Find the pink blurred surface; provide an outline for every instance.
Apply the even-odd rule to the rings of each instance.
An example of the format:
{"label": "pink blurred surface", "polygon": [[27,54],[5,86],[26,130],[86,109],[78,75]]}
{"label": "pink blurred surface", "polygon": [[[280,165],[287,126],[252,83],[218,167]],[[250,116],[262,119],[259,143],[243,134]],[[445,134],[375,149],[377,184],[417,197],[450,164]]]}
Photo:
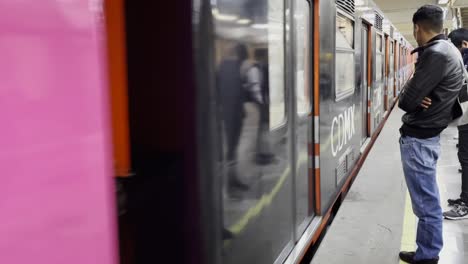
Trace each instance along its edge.
{"label": "pink blurred surface", "polygon": [[11,264],[21,263],[76,264],[116,264],[115,216],[113,196],[107,94],[104,67],[102,23],[101,1],[83,0],[0,0],[0,121],[0,263]]}

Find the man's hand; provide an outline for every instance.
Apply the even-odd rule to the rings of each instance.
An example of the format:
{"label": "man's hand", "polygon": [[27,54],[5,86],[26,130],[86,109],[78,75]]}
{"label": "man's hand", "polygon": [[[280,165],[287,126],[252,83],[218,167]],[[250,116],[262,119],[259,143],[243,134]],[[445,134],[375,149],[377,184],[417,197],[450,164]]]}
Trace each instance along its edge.
{"label": "man's hand", "polygon": [[422,107],[425,109],[427,109],[431,106],[432,102],[432,101],[429,97],[425,97],[420,105]]}

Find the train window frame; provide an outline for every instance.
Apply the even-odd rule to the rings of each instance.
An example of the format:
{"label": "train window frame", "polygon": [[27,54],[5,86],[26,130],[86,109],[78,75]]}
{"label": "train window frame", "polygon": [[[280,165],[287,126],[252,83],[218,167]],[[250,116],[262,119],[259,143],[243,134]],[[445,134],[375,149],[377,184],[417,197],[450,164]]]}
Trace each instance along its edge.
{"label": "train window frame", "polygon": [[[384,52],[383,51],[383,44],[384,38],[383,34],[379,33],[381,32],[376,32],[376,47],[377,47],[376,51],[380,53]],[[379,40],[381,41],[378,41]]]}
{"label": "train window frame", "polygon": [[[282,91],[283,105],[282,109],[283,115],[281,122],[270,124],[269,128],[270,132],[275,133],[281,132],[287,129],[290,120],[289,115],[290,107],[288,86],[288,72],[287,68],[288,60],[287,55],[288,57],[287,46],[290,45],[287,40],[288,36],[288,27],[289,23],[286,18],[286,12],[287,2],[282,1],[283,5],[283,9],[282,13],[283,17],[281,28],[282,34],[282,48],[281,52],[282,60]],[[271,87],[270,90],[270,94],[269,101],[270,99],[269,110],[270,122],[272,122],[271,113],[272,108],[271,97]],[[268,70],[271,77],[270,66],[270,61]],[[270,48],[267,52],[270,53]]]}
{"label": "train window frame", "polygon": [[389,77],[392,74],[394,74],[395,60],[395,51],[394,53],[395,43],[393,38],[389,37]]}
{"label": "train window frame", "polygon": [[[355,74],[356,68],[355,70],[356,48],[355,50],[356,36],[356,22],[355,18],[349,15],[343,11],[338,8],[337,7],[335,17],[335,40],[334,73],[335,73],[334,86],[335,102],[341,101],[355,94],[356,89],[355,78],[356,78]],[[352,64],[353,70],[352,79],[353,77],[352,84],[353,82],[352,88],[341,90],[338,89],[338,72],[337,67],[338,65],[337,60],[338,54],[346,55],[352,54]],[[352,35],[352,43],[351,48],[338,47],[336,42],[337,28],[337,20],[340,18],[345,19],[351,22],[353,32]]]}
{"label": "train window frame", "polygon": [[[303,55],[308,61],[304,63],[303,68],[304,74],[308,75],[309,80],[304,79],[303,82],[306,86],[308,80],[308,86],[303,88],[308,90],[309,96],[309,100],[306,112],[299,112],[298,105],[298,99],[297,95],[298,91],[297,83],[299,79],[297,75],[298,73],[297,69],[298,63],[297,65],[298,56],[297,58],[298,38],[296,29],[297,25],[297,21],[294,21],[294,25],[295,29],[293,31],[294,36],[293,45],[293,56],[295,56],[293,64],[294,64],[293,70],[294,86],[295,91],[294,95],[294,99],[296,106],[295,115],[300,118],[305,118],[311,113],[313,104],[312,100],[313,92],[311,88],[311,82],[313,82],[313,48],[312,44],[313,40],[312,32],[313,26],[313,18],[312,3],[308,0],[301,0],[308,5],[307,11],[306,28],[306,36],[307,40],[303,48],[308,50]],[[296,11],[298,10],[294,10],[294,16],[297,16]],[[296,3],[300,1],[296,1],[295,5]]]}
{"label": "train window frame", "polygon": [[[376,44],[375,55],[376,55],[375,64],[375,81],[380,81],[384,79],[385,77],[385,53],[383,48],[384,46],[384,35],[381,31],[376,31],[376,41],[375,39]],[[376,58],[379,58],[381,67],[380,76],[377,70],[378,65],[377,65],[379,60]],[[379,43],[378,39],[379,40],[381,41]]]}

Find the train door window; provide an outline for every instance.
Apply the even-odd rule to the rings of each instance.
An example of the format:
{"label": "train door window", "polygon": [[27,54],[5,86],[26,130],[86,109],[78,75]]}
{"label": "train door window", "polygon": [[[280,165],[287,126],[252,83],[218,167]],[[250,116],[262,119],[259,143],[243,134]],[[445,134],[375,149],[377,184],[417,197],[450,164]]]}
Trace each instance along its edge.
{"label": "train door window", "polygon": [[368,136],[368,51],[369,53],[368,46],[368,24],[362,24],[361,37],[361,71],[362,77],[361,75],[362,85],[361,87],[362,91],[362,100],[361,104],[362,108],[362,131],[361,144],[364,143]]}
{"label": "train door window", "polygon": [[389,45],[390,43],[389,50],[389,76],[392,77],[393,77],[394,67],[394,44],[393,40],[390,39]]}
{"label": "train door window", "polygon": [[[393,40],[390,39],[389,45],[389,61],[388,76],[389,80],[388,85],[388,89],[391,91],[393,91],[394,81],[394,44]],[[393,96],[395,96],[394,93]]]}
{"label": "train door window", "polygon": [[296,238],[299,238],[307,226],[309,217],[313,212],[313,207],[308,203],[314,203],[308,199],[313,195],[309,192],[309,185],[313,182],[309,182],[308,167],[308,137],[312,128],[308,126],[308,116],[311,110],[311,92],[310,85],[311,77],[310,64],[311,60],[310,39],[311,32],[310,27],[310,4],[305,0],[296,0],[294,7],[294,47],[295,55],[294,64],[295,76],[296,120],[295,125],[296,153],[295,164],[296,168],[295,181],[295,189],[296,195],[295,199],[296,207]]}
{"label": "train door window", "polygon": [[384,56],[382,48],[382,35],[378,34],[377,33],[376,40],[377,38],[376,44],[377,44],[376,63],[376,80],[377,82],[381,80],[382,80],[384,67]]}
{"label": "train door window", "polygon": [[[290,109],[286,102],[285,83],[285,19],[286,11],[283,0],[242,1],[211,1],[215,30],[216,87],[218,94],[219,122],[221,126],[224,175],[219,176],[223,182],[219,186],[223,192],[222,211],[223,224],[217,231],[222,230],[223,237],[220,243],[224,245],[222,263],[271,263],[280,256],[283,251],[292,245],[294,222],[291,158],[292,143],[288,128],[290,124],[286,114],[286,109]],[[269,203],[264,203],[264,197],[271,197]]]}
{"label": "train door window", "polygon": [[377,35],[376,46],[377,47],[377,51],[382,52],[383,48],[382,50],[382,46],[383,40],[382,42],[382,37],[381,35]]}
{"label": "train door window", "polygon": [[355,57],[354,50],[354,21],[339,12],[338,11],[336,18],[336,50],[335,73],[335,99],[338,101],[343,99],[353,94],[355,90],[354,57]]}
{"label": "train door window", "polygon": [[308,71],[310,68],[310,57],[311,53],[310,48],[310,8],[309,3],[305,0],[297,0],[295,3],[295,12],[294,16],[295,24],[295,73],[296,94],[297,114],[301,116],[307,115],[310,111],[310,106],[311,106],[309,86],[310,79],[310,75]]}

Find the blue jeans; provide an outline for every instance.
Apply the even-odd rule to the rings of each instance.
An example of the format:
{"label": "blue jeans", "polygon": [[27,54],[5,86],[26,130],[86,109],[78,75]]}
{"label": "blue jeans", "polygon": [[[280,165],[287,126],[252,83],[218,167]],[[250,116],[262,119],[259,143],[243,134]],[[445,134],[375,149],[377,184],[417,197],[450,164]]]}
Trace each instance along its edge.
{"label": "blue jeans", "polygon": [[437,258],[443,246],[442,226],[443,218],[438,187],[436,179],[436,167],[440,152],[440,136],[426,139],[420,139],[406,136],[400,138],[400,144],[401,158],[406,182],[411,199],[413,212],[419,218],[417,232],[416,243],[418,247],[415,256],[415,260],[430,259]]}

